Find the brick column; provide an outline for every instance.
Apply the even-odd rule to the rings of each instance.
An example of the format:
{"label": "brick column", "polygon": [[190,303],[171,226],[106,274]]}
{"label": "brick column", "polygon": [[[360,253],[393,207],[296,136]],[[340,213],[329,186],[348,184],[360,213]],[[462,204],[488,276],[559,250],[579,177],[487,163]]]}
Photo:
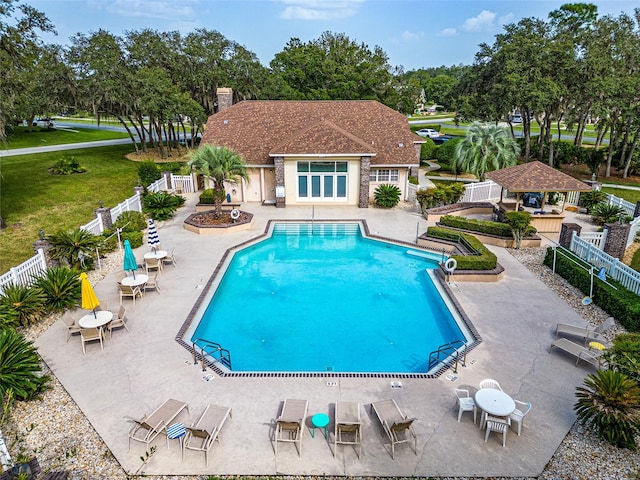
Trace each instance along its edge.
{"label": "brick column", "polygon": [[33,243],[33,248],[35,253],[37,254],[39,249],[42,249],[44,254],[47,267],[51,268],[52,267],[56,267],[60,266],[60,262],[51,258],[49,251],[52,247],[52,246],[48,241],[42,238]]}
{"label": "brick column", "polygon": [[563,223],[561,227],[561,231],[559,239],[559,242],[562,247],[569,249],[571,243],[571,239],[574,231],[579,236],[582,228],[579,224],[571,223]]}
{"label": "brick column", "polygon": [[369,179],[370,171],[370,167],[371,157],[365,156],[361,157],[360,168],[360,180],[359,201],[358,208],[369,208],[369,197],[370,177]]}
{"label": "brick column", "polygon": [[95,217],[100,218],[104,230],[110,230],[113,226],[110,208],[102,207],[95,210],[94,213]]}
{"label": "brick column", "polygon": [[172,185],[171,176],[171,172],[169,171],[164,171],[163,170],[162,175],[166,180],[167,189],[170,190],[171,190],[175,187]]}
{"label": "brick column", "polygon": [[633,218],[638,218],[636,217],[640,216],[640,201],[639,199],[636,203],[636,205],[634,211]]}
{"label": "brick column", "polygon": [[285,190],[284,167],[284,157],[275,157],[274,160],[275,173],[276,203],[276,208],[284,208],[286,205]]}
{"label": "brick column", "polygon": [[607,233],[604,249],[604,252],[621,260],[623,259],[626,248],[627,241],[630,231],[630,225],[626,223],[613,223],[611,224],[605,224],[604,228]]}

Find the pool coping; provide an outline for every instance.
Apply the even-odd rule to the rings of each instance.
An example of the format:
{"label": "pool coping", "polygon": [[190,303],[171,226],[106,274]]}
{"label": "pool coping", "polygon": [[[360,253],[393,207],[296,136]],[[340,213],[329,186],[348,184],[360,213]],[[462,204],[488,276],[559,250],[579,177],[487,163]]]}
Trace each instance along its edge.
{"label": "pool coping", "polygon": [[[408,247],[418,251],[422,250],[437,253],[434,249],[425,248],[412,243],[378,235],[372,234],[365,219],[315,219],[311,221],[304,219],[271,219],[267,221],[264,233],[226,249],[211,275],[203,287],[201,292],[175,337],[175,341],[190,353],[194,360],[194,364],[201,363],[204,371],[206,366],[220,377],[227,378],[386,378],[415,379],[435,379],[451,368],[455,369],[457,359],[453,354],[441,361],[436,369],[425,373],[379,372],[334,372],[328,371],[312,372],[234,372],[229,370],[219,362],[212,360],[210,356],[202,355],[184,338],[192,327],[193,322],[218,277],[222,272],[225,265],[232,254],[250,245],[261,242],[272,235],[274,223],[339,223],[343,224],[350,223],[359,224],[364,237],[371,239]],[[482,338],[459,302],[453,294],[447,282],[440,275],[429,275],[433,282],[437,280],[447,296],[447,300],[452,304],[464,325],[473,338],[470,342],[465,343],[464,357],[482,342]]]}

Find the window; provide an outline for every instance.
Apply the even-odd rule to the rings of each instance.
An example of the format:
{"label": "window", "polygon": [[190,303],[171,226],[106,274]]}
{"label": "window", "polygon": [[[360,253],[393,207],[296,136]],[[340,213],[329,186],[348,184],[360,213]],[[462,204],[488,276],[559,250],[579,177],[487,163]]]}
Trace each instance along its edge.
{"label": "window", "polygon": [[347,200],[347,184],[348,162],[297,162],[298,184],[298,198],[301,199],[318,201],[323,200],[330,201],[343,200]]}
{"label": "window", "polygon": [[399,169],[371,169],[370,172],[370,182],[398,182],[399,178]]}

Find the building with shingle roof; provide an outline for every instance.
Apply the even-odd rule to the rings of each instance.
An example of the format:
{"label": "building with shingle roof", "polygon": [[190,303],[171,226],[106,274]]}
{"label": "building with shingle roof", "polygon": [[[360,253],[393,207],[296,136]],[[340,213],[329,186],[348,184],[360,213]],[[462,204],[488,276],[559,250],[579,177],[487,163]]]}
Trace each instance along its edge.
{"label": "building with shingle roof", "polygon": [[232,149],[241,156],[246,164],[250,181],[237,186],[228,186],[227,191],[234,202],[260,202],[279,206],[292,205],[356,205],[367,208],[377,186],[384,183],[397,185],[402,192],[401,199],[407,199],[409,176],[418,173],[420,146],[426,140],[411,132],[406,116],[376,101],[368,100],[321,101],[272,101],[246,100],[231,105],[232,89],[218,89],[218,103],[221,109],[209,118],[201,142]]}

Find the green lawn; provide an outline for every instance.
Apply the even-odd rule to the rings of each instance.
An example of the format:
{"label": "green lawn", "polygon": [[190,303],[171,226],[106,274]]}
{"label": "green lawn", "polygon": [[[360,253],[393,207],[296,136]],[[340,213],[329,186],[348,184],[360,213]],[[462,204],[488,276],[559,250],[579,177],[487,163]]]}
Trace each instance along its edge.
{"label": "green lawn", "polygon": [[[133,194],[133,189],[137,184],[137,164],[124,156],[133,151],[132,144],[114,146],[4,157],[0,159],[1,164],[0,206],[7,228],[0,231],[0,274],[33,256],[33,242],[37,240],[39,228],[50,234],[65,229],[73,229],[87,223],[94,218],[93,212],[99,205],[99,200],[103,200],[105,207],[113,207]],[[58,160],[71,155],[77,159],[81,166],[87,169],[86,173],[64,176],[56,176],[48,173],[48,168]]]}
{"label": "green lawn", "polygon": [[621,198],[634,204],[640,200],[640,190],[633,190],[617,188],[602,187],[602,191],[609,194],[614,195],[617,197]]}
{"label": "green lawn", "polygon": [[9,150],[13,149],[75,143],[124,138],[129,138],[128,134],[125,132],[107,130],[80,128],[66,129],[58,128],[50,130],[46,128],[34,127],[30,130],[25,127],[15,127],[13,131],[8,135],[8,146]]}

